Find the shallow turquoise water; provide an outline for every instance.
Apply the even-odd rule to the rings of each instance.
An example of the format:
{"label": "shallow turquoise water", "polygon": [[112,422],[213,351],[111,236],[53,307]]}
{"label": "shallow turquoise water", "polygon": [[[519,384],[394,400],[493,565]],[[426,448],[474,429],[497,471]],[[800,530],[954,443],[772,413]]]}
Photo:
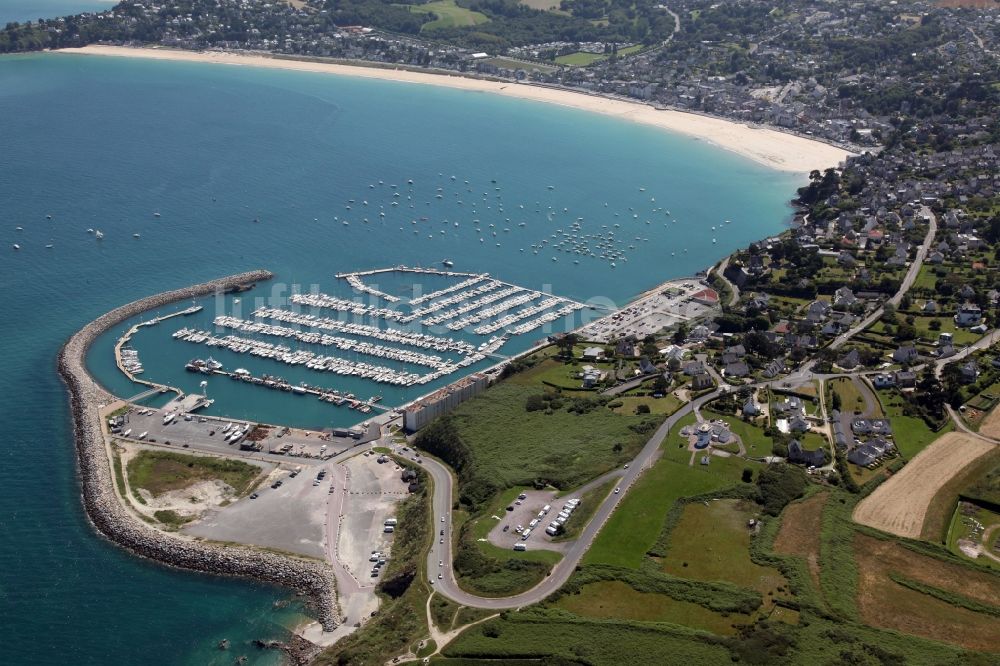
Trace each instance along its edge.
{"label": "shallow turquoise water", "polygon": [[[8,630],[0,660],[10,663],[153,663],[229,663],[233,656],[212,649],[222,636],[237,642],[280,634],[294,611],[274,612],[272,603],[287,596],[279,590],[172,571],[137,560],[94,537],[79,504],[66,398],[53,367],[59,345],[72,331],[106,310],[145,295],[261,266],[277,272],[278,294],[270,284],[240,298],[244,317],[258,296],[281,298],[291,284],[337,293],[335,272],[404,263],[430,265],[451,257],[460,271],[485,271],[525,286],[583,300],[599,297],[616,304],[669,277],[692,274],[739,246],[782,229],[796,180],[689,139],[566,109],[452,90],[289,72],[55,55],[0,58],[0,282],[8,295],[0,330],[6,352],[0,419],[6,426],[0,481],[0,521],[6,534],[0,549],[0,617]],[[212,381],[218,412],[319,426],[348,421],[352,415],[311,400]],[[591,232],[620,223],[622,238],[644,237],[614,269],[606,262],[531,254],[530,247],[581,216]],[[183,361],[209,351],[169,339],[178,322],[142,332],[136,340],[150,377],[196,389],[197,379],[182,372]],[[401,184],[413,178],[415,210],[391,211],[384,222],[345,207],[347,199],[368,200],[372,213],[389,200],[377,181]],[[115,331],[99,343],[89,361],[102,382],[123,394],[138,393],[115,370],[109,353]],[[512,229],[479,244],[471,219]],[[428,389],[382,389],[388,403],[398,402]],[[652,216],[655,206],[668,207],[677,223]],[[392,277],[378,281],[389,292],[407,286]],[[216,303],[207,301],[203,324],[216,314]],[[503,351],[516,351],[532,341],[519,338]],[[215,355],[232,367],[250,362]],[[99,243],[87,228],[101,229],[106,237]],[[467,178],[473,193],[455,191]],[[249,652],[261,664],[274,657]],[[426,279],[425,292],[441,285]]]}
{"label": "shallow turquoise water", "polygon": [[113,0],[0,0],[0,27],[10,22],[21,22],[36,21],[41,18],[45,19],[87,12],[103,11],[112,7],[116,4]]}

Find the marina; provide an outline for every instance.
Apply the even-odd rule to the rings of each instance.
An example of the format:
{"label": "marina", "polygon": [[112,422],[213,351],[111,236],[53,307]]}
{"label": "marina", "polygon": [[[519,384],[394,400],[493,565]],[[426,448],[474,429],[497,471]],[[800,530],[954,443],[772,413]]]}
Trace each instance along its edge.
{"label": "marina", "polygon": [[337,298],[321,293],[315,294],[292,294],[289,298],[289,302],[296,305],[304,305],[316,308],[321,308],[350,313],[357,316],[367,316],[390,320],[400,320],[405,317],[401,312],[387,308],[377,308],[353,301]]}
{"label": "marina", "polygon": [[[19,351],[5,384],[16,401],[6,404],[17,455],[33,455],[40,441],[66,442],[67,406],[57,381],[39,381],[36,362],[51,357],[77,326],[118,304],[265,263],[284,285],[317,285],[330,295],[352,300],[347,282],[331,280],[332,273],[400,264],[436,266],[447,257],[455,266],[582,301],[598,295],[618,304],[667,277],[692,274],[732,250],[782,229],[792,184],[766,170],[732,164],[706,142],[680,142],[637,125],[527,103],[504,106],[502,123],[483,127],[493,102],[480,95],[385,83],[350,84],[333,77],[282,76],[245,67],[204,66],[197,77],[190,66],[40,54],[10,59],[6,143],[7,257],[0,271],[13,292],[11,323],[10,347]],[[81,663],[138,662],[153,655],[162,662],[207,664],[236,657],[215,647],[224,636],[236,645],[258,638],[282,638],[271,625],[297,623],[272,605],[287,595],[273,590],[152,567],[88,537],[85,521],[55,510],[75,502],[78,462],[70,446],[55,446],[52,484],[39,484],[30,464],[8,466],[8,511],[41,548],[13,539],[6,565],[26,588],[46,591],[26,598],[24,612],[12,614],[15,657],[51,643],[53,625]],[[175,386],[194,394],[203,379],[215,404],[201,412],[214,427],[233,421],[279,423],[318,429],[351,425],[370,416],[308,396],[183,369],[190,358],[212,355],[230,371],[243,366],[256,377],[281,376],[291,385],[324,385],[365,399],[381,392],[380,404],[401,405],[467,374],[461,371],[424,386],[404,388],[334,375],[308,377],[307,369],[171,339],[179,326],[211,331],[215,315],[247,317],[260,303],[286,308],[264,284],[245,294],[199,297],[205,311],[137,331],[131,343],[145,370],[135,378]],[[585,217],[584,234],[621,221],[616,238],[648,237],[612,273],[606,261],[560,252],[532,253],[530,247],[577,217]],[[95,342],[86,364],[98,383],[122,397],[143,391],[114,363],[114,341],[135,323],[190,305],[190,296],[118,322]],[[154,414],[128,427],[179,443],[193,423],[179,419],[164,428]],[[399,184],[400,204],[378,220],[382,189],[367,190],[380,179]],[[682,221],[667,229],[642,209],[653,194]],[[509,339],[498,354],[518,354],[544,336],[545,328]],[[477,347],[504,332],[483,336],[441,330],[422,331]],[[470,212],[492,177],[502,181],[505,212],[499,213],[494,194]],[[413,274],[432,290],[472,277]],[[715,245],[698,239],[725,217],[735,220]],[[122,605],[143,597],[157,601],[142,613],[121,613]],[[357,198],[349,227],[334,219],[348,197]],[[65,553],[76,553],[73,575],[52,577],[65,567]],[[190,439],[233,450],[207,431]],[[649,174],[645,196],[635,194],[635,173]],[[361,223],[362,190],[369,200],[369,225]],[[406,178],[414,178],[413,209],[408,209]],[[45,196],[40,197],[37,164],[44,164]],[[455,185],[436,177],[438,170],[459,175]],[[476,193],[452,196],[467,179]],[[90,609],[66,623],[66,608]],[[475,372],[501,359],[492,357],[468,369]],[[64,158],[67,152],[86,156],[85,165]],[[402,123],[393,123],[401,108],[412,111]],[[627,206],[635,207],[641,218],[633,224]],[[386,327],[366,314],[360,323]],[[433,197],[438,184],[445,189],[443,201]],[[99,226],[103,240],[83,231]],[[106,641],[110,626],[121,640]],[[448,357],[437,349],[412,348]]]}
{"label": "marina", "polygon": [[[231,369],[210,356],[188,360],[183,367],[192,374],[229,377],[240,383],[296,395],[312,395],[322,402],[366,412],[393,409],[380,404],[381,394],[366,400],[358,398],[356,386],[380,384],[403,389],[425,385],[507,359],[500,351],[513,337],[528,333],[586,307],[581,303],[504,282],[485,273],[466,273],[428,268],[397,267],[336,276],[346,281],[353,292],[384,300],[385,291],[365,286],[363,278],[388,273],[431,275],[455,282],[409,300],[396,298],[392,309],[339,294],[293,293],[287,297],[288,307],[260,306],[248,318],[222,313],[201,324],[183,326],[169,334],[172,340],[221,350],[314,373],[334,374],[354,382],[350,390],[323,387],[301,374],[294,380],[286,380],[271,370]],[[133,381],[139,381],[157,391],[171,390],[184,395],[179,388],[138,379],[137,375],[146,372],[132,338],[138,331],[174,317],[197,314],[204,306],[197,305],[135,324],[116,344],[116,358],[122,372]],[[431,326],[443,324],[456,334],[447,337],[402,326],[422,318],[421,325]],[[317,311],[330,310],[352,317],[348,320],[295,310],[292,305]],[[241,299],[231,298],[236,307]]]}
{"label": "marina", "polygon": [[196,331],[192,329],[180,329],[177,339],[197,344],[227,349],[234,352],[272,360],[289,365],[302,365],[313,370],[349,376],[355,376],[375,382],[407,386],[426,383],[453,370],[448,368],[423,375],[399,371],[388,367],[353,361],[333,356],[326,356],[303,350],[293,350],[288,347],[254,339],[229,335],[222,337],[216,336],[207,331]]}
{"label": "marina", "polygon": [[252,322],[222,315],[214,319],[215,326],[247,332],[293,339],[303,343],[327,346],[334,346],[341,350],[382,358],[439,369],[447,366],[449,362],[439,356],[413,351],[388,347],[341,337],[327,335],[309,331],[301,331],[287,327],[272,325],[261,322]]}

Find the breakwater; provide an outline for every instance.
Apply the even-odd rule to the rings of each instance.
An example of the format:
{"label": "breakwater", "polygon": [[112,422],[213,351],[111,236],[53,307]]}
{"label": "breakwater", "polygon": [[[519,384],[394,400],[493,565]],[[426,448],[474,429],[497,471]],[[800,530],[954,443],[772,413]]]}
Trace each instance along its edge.
{"label": "breakwater", "polygon": [[169,565],[214,574],[251,578],[300,591],[309,597],[319,620],[325,630],[332,630],[339,622],[332,570],[326,563],[259,550],[246,546],[226,546],[193,540],[156,529],[143,522],[127,509],[116,495],[114,475],[105,440],[99,409],[118,400],[91,377],[86,368],[86,353],[100,335],[112,327],[140,313],[175,302],[221,292],[272,278],[271,272],[259,270],[239,274],[138,300],[110,311],[86,325],[64,344],[58,355],[58,370],[69,392],[84,505],[89,518],[98,531],[115,543],[137,554]]}

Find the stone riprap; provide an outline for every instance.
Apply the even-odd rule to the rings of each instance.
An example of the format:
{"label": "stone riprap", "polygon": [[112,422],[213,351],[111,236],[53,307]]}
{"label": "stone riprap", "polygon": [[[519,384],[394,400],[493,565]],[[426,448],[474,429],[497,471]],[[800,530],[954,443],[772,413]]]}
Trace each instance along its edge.
{"label": "stone riprap", "polygon": [[339,621],[332,569],[325,563],[238,545],[225,545],[199,541],[162,531],[145,523],[124,506],[115,491],[115,478],[101,423],[100,408],[119,399],[100,386],[88,372],[85,361],[88,349],[101,334],[135,315],[175,302],[247,286],[274,277],[269,271],[259,270],[240,274],[138,300],[110,311],[88,324],[66,342],[58,355],[58,370],[69,391],[84,504],[88,515],[97,530],[115,543],[137,554],[170,565],[214,574],[245,577],[294,589],[308,596],[324,629],[333,630]]}

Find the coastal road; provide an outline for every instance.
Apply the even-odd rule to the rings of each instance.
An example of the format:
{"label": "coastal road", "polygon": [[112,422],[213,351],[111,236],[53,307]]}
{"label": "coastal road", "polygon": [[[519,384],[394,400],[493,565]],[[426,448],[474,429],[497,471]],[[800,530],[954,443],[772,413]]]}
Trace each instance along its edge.
{"label": "coastal road", "polygon": [[453,556],[452,508],[455,479],[446,465],[424,456],[419,463],[433,479],[432,516],[434,528],[434,541],[427,558],[427,572],[430,580],[440,594],[460,604],[470,607],[501,610],[520,607],[539,602],[554,592],[568,580],[604,525],[640,475],[658,459],[662,442],[677,422],[707,402],[720,396],[721,391],[715,391],[688,403],[664,421],[621,475],[620,494],[611,493],[599,507],[579,538],[569,544],[561,561],[555,565],[546,579],[530,590],[514,596],[498,598],[485,598],[466,592],[457,583],[452,566]]}
{"label": "coastal road", "polygon": [[731,292],[728,305],[731,308],[736,306],[740,296],[740,292],[738,287],[727,278],[726,278],[724,274],[728,267],[729,262],[732,255],[727,255],[714,269],[710,269],[710,272],[715,271],[719,276],[728,286]]}
{"label": "coastal road", "polygon": [[[887,302],[895,307],[899,305],[903,296],[912,286],[920,270],[936,235],[937,223],[936,217],[928,207],[922,206],[919,212],[928,219],[928,232],[923,242],[918,248],[916,256],[902,282],[898,290]],[[854,327],[837,337],[830,343],[829,348],[834,349],[839,348],[851,338],[877,321],[882,315],[884,311],[884,306],[878,308]]]}
{"label": "coastal road", "polygon": [[[517,608],[539,602],[554,592],[567,581],[593,543],[598,534],[639,476],[658,459],[661,446],[667,435],[681,419],[724,393],[720,390],[716,390],[684,405],[661,424],[623,473],[620,481],[621,493],[609,495],[599,507],[579,538],[570,544],[563,557],[540,584],[521,594],[499,598],[480,597],[463,590],[456,580],[453,567],[453,519],[452,510],[455,482],[451,470],[439,461],[424,456],[418,463],[433,479],[432,518],[435,539],[427,557],[427,573],[429,580],[440,594],[460,604],[471,607],[497,610]],[[888,302],[898,305],[903,295],[913,284],[936,234],[936,219],[927,207],[922,207],[921,212],[929,218],[928,232],[898,291]],[[839,346],[879,318],[884,308],[879,308],[858,326],[836,339],[832,346]],[[820,376],[812,373],[810,363],[793,374],[802,380],[830,377],[839,375]],[[765,386],[774,382],[762,382],[751,386]]]}

